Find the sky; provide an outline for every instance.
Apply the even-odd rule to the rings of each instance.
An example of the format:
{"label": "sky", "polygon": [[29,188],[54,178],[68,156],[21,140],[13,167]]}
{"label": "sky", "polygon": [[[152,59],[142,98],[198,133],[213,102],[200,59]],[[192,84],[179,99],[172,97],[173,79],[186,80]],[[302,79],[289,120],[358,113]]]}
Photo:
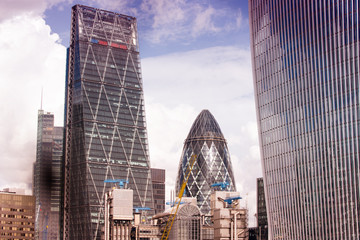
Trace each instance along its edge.
{"label": "sky", "polygon": [[174,187],[183,144],[197,115],[204,109],[208,109],[218,122],[228,144],[234,171],[237,189],[243,199],[240,205],[249,207],[249,226],[255,226],[256,198],[256,178],[262,177],[253,88],[250,52],[247,0],[92,0],[76,2],[72,0],[1,0],[0,5],[0,108],[1,112],[0,125],[0,189],[7,187],[19,187],[31,192],[33,162],[35,161],[36,149],[37,111],[42,107],[45,111],[54,113],[56,126],[63,126],[66,48],[69,44],[71,7],[76,4],[81,4],[104,9],[136,17],[137,21],[143,81],[151,167],[166,169],[166,187],[167,196]]}

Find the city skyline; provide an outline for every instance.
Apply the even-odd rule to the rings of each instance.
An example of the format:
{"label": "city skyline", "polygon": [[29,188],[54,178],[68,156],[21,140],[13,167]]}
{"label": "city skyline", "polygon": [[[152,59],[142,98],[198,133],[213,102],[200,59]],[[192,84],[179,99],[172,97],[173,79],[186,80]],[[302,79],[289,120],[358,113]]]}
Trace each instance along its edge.
{"label": "city skyline", "polygon": [[[104,1],[100,3],[93,1],[85,4],[122,13],[136,12],[135,17],[138,17],[141,62],[145,93],[151,167],[159,167],[167,170],[167,200],[170,190],[174,189],[177,164],[185,139],[193,120],[201,109],[207,108],[216,115],[223,132],[227,137],[235,174],[237,189],[248,198],[250,210],[250,220],[257,206],[250,204],[256,200],[255,178],[261,175],[251,71],[247,13],[247,1],[226,1],[211,3],[187,1],[165,3],[140,1],[137,6],[119,6],[117,1]],[[62,124],[64,89],[66,48],[69,44],[65,32],[70,33],[70,8],[75,2],[62,1],[48,2],[32,1],[33,5],[1,5],[1,9],[7,10],[0,21],[0,44],[8,48],[2,49],[0,78],[3,84],[2,92],[4,112],[11,112],[11,123],[17,125],[14,133],[9,132],[9,118],[2,119],[1,130],[2,136],[3,158],[0,162],[0,169],[7,170],[1,173],[0,186],[6,187],[10,185],[25,186],[31,179],[31,172],[27,171],[26,165],[33,161],[35,156],[36,116],[32,111],[39,109],[42,86],[44,90],[43,104],[45,109],[54,113],[57,126]],[[19,83],[21,87],[15,90],[22,98],[16,98],[11,94]],[[16,179],[7,172],[16,171],[21,177]],[[25,108],[21,115],[13,110]],[[17,66],[22,66],[22,71],[12,71]],[[149,36],[160,36],[160,42]],[[27,121],[19,121],[20,116]],[[17,143],[16,149],[13,142]],[[19,145],[22,150],[18,151]]]}

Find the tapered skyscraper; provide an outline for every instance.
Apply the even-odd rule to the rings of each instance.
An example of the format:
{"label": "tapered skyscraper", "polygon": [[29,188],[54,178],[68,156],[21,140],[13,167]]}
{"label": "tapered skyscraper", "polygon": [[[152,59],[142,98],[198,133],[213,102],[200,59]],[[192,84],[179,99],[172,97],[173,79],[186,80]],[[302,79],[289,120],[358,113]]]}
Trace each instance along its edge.
{"label": "tapered skyscraper", "polygon": [[360,134],[359,43],[359,1],[345,0],[334,1],[330,0],[325,1],[249,0],[249,7],[253,72],[266,200],[269,229],[269,238],[274,239],[293,239],[304,240],[315,239],[360,239],[360,173],[359,158]]}
{"label": "tapered skyscraper", "polygon": [[130,182],[124,186],[131,188],[134,193],[134,207],[153,207],[153,200],[144,105],[143,88],[141,73],[136,18],[116,13],[84,6],[77,5],[72,8],[71,31],[71,37],[68,55],[66,91],[65,122],[66,128],[64,170],[64,184],[63,235],[63,239],[100,239],[104,218],[104,195],[114,184],[104,183],[105,179],[124,179]]}
{"label": "tapered skyscraper", "polygon": [[189,177],[185,191],[184,196],[189,197],[196,197],[198,206],[203,214],[208,217],[206,222],[210,223],[210,197],[212,190],[217,190],[218,187],[212,189],[211,185],[215,183],[227,182],[230,184],[223,190],[232,191],[236,191],[234,177],[229,153],[226,141],[217,122],[212,114],[207,110],[203,110],[198,116],[194,122],[186,139],[180,161],[176,185],[176,191],[178,192],[184,180],[184,175],[189,165],[189,162],[193,155],[196,155],[196,161]]}

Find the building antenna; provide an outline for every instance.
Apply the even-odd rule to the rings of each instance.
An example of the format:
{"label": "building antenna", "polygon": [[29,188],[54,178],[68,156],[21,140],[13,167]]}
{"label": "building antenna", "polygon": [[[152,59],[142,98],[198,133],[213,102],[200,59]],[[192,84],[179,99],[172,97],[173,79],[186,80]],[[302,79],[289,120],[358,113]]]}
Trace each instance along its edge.
{"label": "building antenna", "polygon": [[41,89],[41,103],[40,110],[42,110],[43,100],[43,86]]}

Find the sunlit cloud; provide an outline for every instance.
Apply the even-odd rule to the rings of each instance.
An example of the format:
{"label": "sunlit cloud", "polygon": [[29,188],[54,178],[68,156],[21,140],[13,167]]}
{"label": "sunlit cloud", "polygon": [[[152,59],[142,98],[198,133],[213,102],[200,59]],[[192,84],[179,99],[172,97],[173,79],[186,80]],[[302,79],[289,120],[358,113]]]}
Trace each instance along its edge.
{"label": "sunlit cloud", "polygon": [[35,17],[28,14],[23,15],[6,20],[0,24],[0,36],[7,36],[0,38],[0,80],[2,86],[0,90],[0,98],[2,114],[0,121],[0,150],[1,154],[0,167],[0,189],[11,184],[17,185],[20,184],[26,185],[32,182],[32,165],[35,160],[36,144],[37,111],[40,107],[41,103],[41,89],[44,90],[44,98],[43,106],[45,110],[56,113],[56,117],[57,123],[62,125],[64,90],[65,68],[65,60],[66,52],[64,47],[58,43],[58,35],[50,33],[50,28],[41,17]]}

